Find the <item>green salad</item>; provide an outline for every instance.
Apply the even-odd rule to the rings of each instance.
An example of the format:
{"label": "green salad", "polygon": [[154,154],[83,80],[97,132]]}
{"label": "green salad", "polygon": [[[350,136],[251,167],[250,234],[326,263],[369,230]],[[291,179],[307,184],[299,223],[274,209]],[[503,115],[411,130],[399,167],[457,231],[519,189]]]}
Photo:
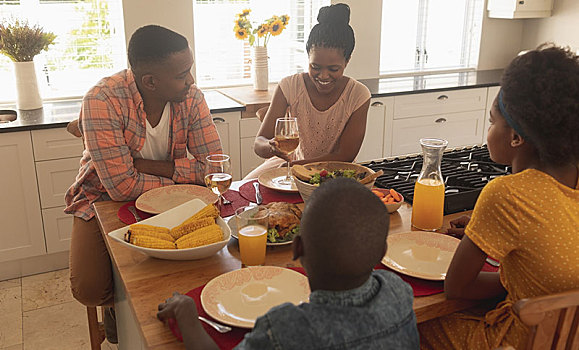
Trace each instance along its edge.
{"label": "green salad", "polygon": [[331,179],[341,177],[351,178],[359,180],[359,179],[363,178],[365,174],[357,174],[355,170],[343,170],[327,171],[325,169],[313,175],[309,182],[310,184],[319,185],[324,182]]}
{"label": "green salad", "polygon": [[267,236],[267,238],[268,242],[273,243],[281,243],[285,242],[292,241],[295,236],[299,234],[299,226],[296,226],[296,227],[289,231],[284,237],[280,237],[279,233],[278,233],[277,229],[273,228],[268,229]]}

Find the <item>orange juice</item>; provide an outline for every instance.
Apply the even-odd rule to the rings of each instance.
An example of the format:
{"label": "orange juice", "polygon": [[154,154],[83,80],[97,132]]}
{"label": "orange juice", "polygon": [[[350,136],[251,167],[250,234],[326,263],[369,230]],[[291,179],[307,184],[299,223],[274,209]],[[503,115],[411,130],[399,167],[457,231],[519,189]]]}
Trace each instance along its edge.
{"label": "orange juice", "polygon": [[412,225],[419,229],[433,231],[442,227],[443,220],[445,187],[443,182],[433,179],[421,179],[415,183],[414,196],[412,207]]}
{"label": "orange juice", "polygon": [[251,266],[264,265],[265,261],[267,234],[267,230],[264,226],[258,225],[249,225],[241,228],[238,232],[239,247],[240,249],[242,265],[245,266]]}

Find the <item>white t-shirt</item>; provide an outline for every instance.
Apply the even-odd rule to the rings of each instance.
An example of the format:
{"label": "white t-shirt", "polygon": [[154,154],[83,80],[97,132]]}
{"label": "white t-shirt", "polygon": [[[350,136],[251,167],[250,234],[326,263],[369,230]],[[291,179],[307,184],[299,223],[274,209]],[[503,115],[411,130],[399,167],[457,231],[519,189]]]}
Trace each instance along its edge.
{"label": "white t-shirt", "polygon": [[171,110],[169,101],[165,106],[159,123],[153,128],[147,119],[146,121],[146,137],[143,148],[140,150],[139,154],[143,159],[154,160],[169,160],[169,138],[170,116]]}

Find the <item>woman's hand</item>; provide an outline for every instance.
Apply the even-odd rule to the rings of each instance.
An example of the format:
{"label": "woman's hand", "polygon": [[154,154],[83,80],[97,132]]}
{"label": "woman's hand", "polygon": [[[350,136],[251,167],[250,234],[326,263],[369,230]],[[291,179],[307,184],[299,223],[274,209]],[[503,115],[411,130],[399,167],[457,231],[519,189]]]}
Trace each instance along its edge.
{"label": "woman's hand", "polygon": [[464,232],[466,227],[470,220],[469,216],[464,215],[456,219],[450,221],[450,225],[451,227],[447,229],[447,234],[451,234],[460,237],[464,236]]}
{"label": "woman's hand", "polygon": [[274,139],[270,139],[268,143],[269,143],[270,148],[271,152],[273,155],[283,159],[287,162],[291,162],[291,159],[287,153],[283,152],[279,149],[279,143]]}

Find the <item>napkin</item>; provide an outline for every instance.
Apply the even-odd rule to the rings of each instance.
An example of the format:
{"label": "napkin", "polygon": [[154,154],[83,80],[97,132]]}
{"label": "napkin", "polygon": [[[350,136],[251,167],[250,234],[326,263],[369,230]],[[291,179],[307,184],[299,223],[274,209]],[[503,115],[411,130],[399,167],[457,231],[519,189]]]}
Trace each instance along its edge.
{"label": "napkin", "polygon": [[[128,209],[131,206],[135,206],[135,202],[134,200],[125,204],[121,207],[119,209],[117,213],[118,218],[124,223],[129,225],[132,224],[136,223],[136,220],[133,215]],[[144,212],[140,210],[135,208],[137,212],[137,213],[142,220],[146,219],[152,216],[154,215]]]}
{"label": "napkin", "polygon": [[[263,204],[267,204],[273,202],[284,202],[297,204],[303,202],[303,200],[299,194],[300,193],[292,193],[276,191],[268,188],[264,186],[260,186],[260,191],[262,196]],[[239,189],[240,194],[246,199],[252,202],[255,202],[255,189],[253,183],[258,180],[254,180],[246,183],[242,185]]]}
{"label": "napkin", "polygon": [[236,209],[240,208],[240,207],[249,205],[249,201],[242,196],[238,191],[233,190],[229,190],[222,195],[227,199],[233,203],[221,206],[220,213],[221,217],[225,217],[234,215]]}

